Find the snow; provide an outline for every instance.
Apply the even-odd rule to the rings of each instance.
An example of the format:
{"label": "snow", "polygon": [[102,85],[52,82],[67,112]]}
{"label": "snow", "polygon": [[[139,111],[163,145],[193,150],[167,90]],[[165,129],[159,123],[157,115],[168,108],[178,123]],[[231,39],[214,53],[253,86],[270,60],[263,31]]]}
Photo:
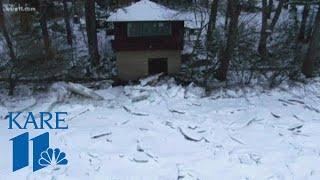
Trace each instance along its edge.
{"label": "snow", "polygon": [[[193,84],[186,87],[175,84],[173,80],[153,86],[147,85],[138,85],[113,87],[94,91],[105,99],[101,101],[83,99],[77,96],[72,97],[60,104],[56,105],[52,112],[65,111],[69,113],[67,120],[69,130],[63,130],[50,131],[50,143],[66,152],[69,164],[58,169],[47,167],[33,174],[31,167],[12,173],[11,168],[11,138],[23,132],[19,130],[7,130],[7,121],[2,118],[0,122],[0,142],[1,148],[0,179],[78,179],[140,179],[280,179],[320,179],[320,93],[320,79],[316,79],[305,85],[290,86],[285,84],[276,89],[270,90],[264,90],[260,88],[248,89],[218,89],[209,96],[204,96],[204,90]],[[12,108],[12,104],[16,104],[17,109],[24,109],[31,105],[28,111],[39,112],[47,109],[53,100],[51,92],[42,92],[31,96],[38,102],[34,106],[34,100],[23,98],[18,101],[0,94],[0,118]],[[31,130],[32,137],[41,134],[42,130]],[[132,101],[139,95],[145,97],[137,101]]]}
{"label": "snow", "polygon": [[119,9],[115,12],[110,15],[107,20],[109,22],[140,21],[180,21],[183,19],[175,18],[175,16],[177,12],[166,7],[148,0],[142,0],[140,1],[135,3],[130,6],[123,8]]}
{"label": "snow", "polygon": [[201,10],[188,10],[180,12],[175,15],[176,18],[183,19],[185,20],[184,26],[191,29],[199,29],[206,25],[208,23],[209,19],[209,15],[207,11],[203,9],[199,9]]}

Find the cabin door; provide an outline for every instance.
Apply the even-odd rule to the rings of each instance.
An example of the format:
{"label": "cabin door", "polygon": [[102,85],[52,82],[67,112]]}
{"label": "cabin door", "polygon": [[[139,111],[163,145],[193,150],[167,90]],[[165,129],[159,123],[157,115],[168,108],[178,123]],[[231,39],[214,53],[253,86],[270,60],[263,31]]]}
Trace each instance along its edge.
{"label": "cabin door", "polygon": [[157,74],[162,73],[167,74],[168,72],[168,59],[166,58],[150,58],[148,61],[148,71],[149,75]]}

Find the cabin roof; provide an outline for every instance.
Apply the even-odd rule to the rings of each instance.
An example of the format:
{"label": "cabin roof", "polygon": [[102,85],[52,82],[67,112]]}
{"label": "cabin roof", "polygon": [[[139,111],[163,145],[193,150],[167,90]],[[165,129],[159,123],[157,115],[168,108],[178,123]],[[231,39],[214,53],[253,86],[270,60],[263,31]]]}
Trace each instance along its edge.
{"label": "cabin roof", "polygon": [[184,20],[175,15],[179,12],[168,8],[162,5],[156,3],[149,0],[142,0],[140,1],[135,3],[127,7],[119,9],[115,12],[111,13],[111,14],[107,19],[108,22],[117,22],[148,21],[182,21]]}

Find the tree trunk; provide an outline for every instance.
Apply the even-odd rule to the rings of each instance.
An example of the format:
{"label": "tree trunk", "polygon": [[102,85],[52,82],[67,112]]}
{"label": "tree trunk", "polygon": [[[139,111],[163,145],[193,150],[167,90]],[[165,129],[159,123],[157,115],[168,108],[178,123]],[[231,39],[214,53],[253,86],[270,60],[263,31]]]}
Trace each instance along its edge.
{"label": "tree trunk", "polygon": [[304,7],[302,19],[299,32],[298,39],[299,42],[305,42],[306,38],[305,39],[306,30],[306,26],[309,13],[310,9],[310,7],[307,3],[305,6],[304,4]]}
{"label": "tree trunk", "polygon": [[[306,26],[306,35],[305,39],[306,37],[306,42],[309,43],[312,37],[313,28],[313,24],[314,25],[312,20],[308,21],[308,22]],[[318,12],[314,9],[316,8],[312,8],[311,14],[310,15],[310,19],[312,19],[316,16],[316,12]],[[311,8],[310,9],[311,11]]]}
{"label": "tree trunk", "polygon": [[271,15],[273,8],[274,3],[273,0],[269,0],[268,7],[267,15],[267,19],[270,19],[271,17]]}
{"label": "tree trunk", "polygon": [[228,30],[227,44],[225,48],[222,53],[223,53],[221,58],[220,61],[220,65],[218,69],[218,71],[217,78],[221,81],[225,81],[227,78],[227,73],[229,68],[230,62],[233,56],[234,50],[236,43],[238,28],[239,17],[241,12],[241,7],[238,1],[239,0],[228,0],[228,5],[230,9],[230,20]]}
{"label": "tree trunk", "polygon": [[88,46],[90,58],[91,62],[94,67],[96,67],[99,65],[100,61],[99,58],[100,60],[98,49],[98,44],[96,30],[96,26],[95,7],[95,0],[86,0],[85,3],[85,11],[86,27],[88,42]]}
{"label": "tree trunk", "polygon": [[79,13],[78,2],[77,4],[76,0],[72,0],[73,12],[73,23],[78,24],[80,23],[80,18],[79,15],[80,17]]}
{"label": "tree trunk", "polygon": [[14,94],[15,86],[16,88],[17,79],[16,79],[12,77],[10,77],[9,80],[9,90],[8,94],[9,96],[13,96]]}
{"label": "tree trunk", "polygon": [[[293,46],[294,60],[292,61],[296,63],[292,64],[294,66],[304,58],[304,47],[303,43],[305,43],[299,39],[300,34],[298,33],[297,32],[295,39],[295,45]],[[298,17],[298,13],[296,8],[291,8],[289,13],[290,15],[290,19],[292,19],[293,23],[293,29],[299,29],[299,27],[301,32],[301,29],[302,23],[301,26]],[[301,67],[299,70],[299,67],[292,67],[292,70],[289,71],[289,78],[293,80],[297,80],[297,78],[299,78],[301,74]]]}
{"label": "tree trunk", "polygon": [[0,28],[3,34],[7,45],[9,50],[9,54],[10,58],[14,61],[16,60],[16,56],[13,48],[13,44],[9,35],[7,27],[6,28],[4,13],[3,8],[3,4],[2,0],[0,0],[0,27],[2,28]]}
{"label": "tree trunk", "polygon": [[320,41],[320,8],[319,6],[316,18],[313,29],[312,37],[310,40],[308,51],[303,63],[302,69],[302,73],[308,78],[313,76],[314,66],[316,59],[319,55]]}
{"label": "tree trunk", "polygon": [[70,19],[69,12],[67,4],[67,0],[63,0],[64,14],[64,19],[66,27],[67,37],[67,41],[70,46],[72,46],[72,32],[70,23]]}
{"label": "tree trunk", "polygon": [[289,9],[289,0],[284,0],[284,7],[285,9]]}
{"label": "tree trunk", "polygon": [[229,3],[227,3],[227,8],[225,14],[225,16],[224,29],[227,30],[230,16],[230,10],[231,12]]}
{"label": "tree trunk", "polygon": [[40,24],[42,32],[42,36],[44,44],[45,52],[47,60],[48,59],[51,57],[52,57],[51,44],[48,30],[47,23],[47,15],[46,17],[47,11],[48,9],[46,0],[41,0],[39,1],[40,3]]}
{"label": "tree trunk", "polygon": [[19,21],[21,31],[25,33],[29,33],[30,32],[32,28],[31,29],[32,25],[32,17],[30,12],[18,12],[20,20],[20,23]]}
{"label": "tree trunk", "polygon": [[[11,59],[11,63],[12,62],[16,61],[16,56],[13,48],[13,44],[9,35],[8,30],[5,23],[5,18],[3,10],[3,4],[2,0],[0,0],[0,29],[1,29],[5,39],[7,45],[9,50],[9,55]],[[11,96],[13,95],[16,83],[15,79],[12,78],[12,69],[11,69],[9,79],[8,77],[9,89],[9,96]],[[6,67],[6,68],[10,68],[11,67]]]}
{"label": "tree trunk", "polygon": [[279,3],[275,12],[275,14],[271,22],[270,26],[268,26],[268,14],[270,10],[267,0],[262,0],[262,25],[260,35],[260,39],[258,49],[258,51],[262,59],[262,60],[266,60],[268,57],[267,42],[269,35],[273,32],[274,28],[280,17],[285,0],[279,0]]}
{"label": "tree trunk", "polygon": [[213,57],[215,57],[217,50],[216,46],[217,47],[214,34],[215,34],[216,24],[217,14],[218,8],[218,4],[219,0],[214,0],[211,4],[211,10],[208,25],[207,29],[206,46],[208,54],[209,56],[209,54]]}
{"label": "tree trunk", "polygon": [[272,20],[270,27],[271,32],[273,31],[275,26],[279,19],[282,11],[282,9],[284,5],[285,0],[279,0],[279,2],[277,8],[275,12],[275,14]]}
{"label": "tree trunk", "polygon": [[213,37],[213,32],[215,31],[216,25],[217,14],[218,6],[218,1],[220,0],[213,0],[212,4],[211,2],[211,7],[210,18],[208,23],[207,36],[207,41],[212,41]]}
{"label": "tree trunk", "polygon": [[267,59],[267,45],[268,31],[267,33],[268,27],[268,16],[267,18],[268,11],[267,0],[262,0],[262,23],[261,27],[260,38],[258,47],[258,51],[263,61]]}

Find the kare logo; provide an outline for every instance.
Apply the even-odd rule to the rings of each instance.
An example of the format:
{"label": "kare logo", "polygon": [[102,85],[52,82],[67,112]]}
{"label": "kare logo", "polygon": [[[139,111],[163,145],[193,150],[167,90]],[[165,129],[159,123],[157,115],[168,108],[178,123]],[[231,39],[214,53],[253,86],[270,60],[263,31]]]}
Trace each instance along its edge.
{"label": "kare logo", "polygon": [[[66,157],[66,153],[61,151],[59,148],[55,148],[49,147],[50,141],[49,132],[44,133],[33,138],[29,137],[29,132],[27,132],[10,139],[12,142],[12,171],[14,172],[29,166],[29,157],[30,145],[32,141],[32,158],[33,172],[34,172],[49,166],[53,166],[54,167],[62,165],[67,165],[68,161]],[[32,129],[36,130],[39,129],[58,129],[65,130],[69,128],[65,123],[65,116],[68,114],[65,112],[56,112],[53,114],[49,112],[41,112],[36,115],[31,112],[24,114],[20,112],[9,112],[8,116],[9,124],[9,130],[15,129],[19,129],[23,130]]]}

